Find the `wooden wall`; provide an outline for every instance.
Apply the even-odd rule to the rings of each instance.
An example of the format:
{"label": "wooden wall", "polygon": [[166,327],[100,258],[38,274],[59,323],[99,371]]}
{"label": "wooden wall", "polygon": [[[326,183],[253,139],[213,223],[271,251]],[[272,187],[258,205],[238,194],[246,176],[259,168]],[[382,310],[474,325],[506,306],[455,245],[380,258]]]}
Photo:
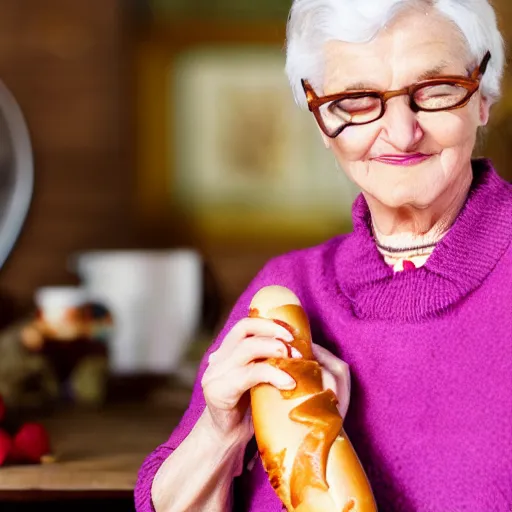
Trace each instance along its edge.
{"label": "wooden wall", "polygon": [[[42,285],[74,283],[76,279],[67,271],[66,264],[69,254],[80,250],[98,248],[161,247],[189,243],[186,226],[177,226],[169,210],[148,223],[140,211],[140,180],[147,170],[136,170],[134,119],[136,113],[133,46],[137,37],[132,26],[132,13],[126,8],[135,0],[0,0],[0,77],[13,93],[25,114],[32,138],[35,161],[35,191],[32,205],[23,231],[10,257],[0,272],[0,312],[2,294],[13,296],[23,303],[29,303],[35,288]],[[227,246],[206,247],[207,256],[228,304],[237,297],[264,262],[273,255],[294,248],[282,243],[236,250]],[[512,134],[512,80],[508,72],[505,89],[508,100],[498,107],[482,153],[492,157],[502,175],[512,180],[510,145]],[[496,1],[501,25],[509,41],[512,12],[508,0]]]}
{"label": "wooden wall", "polygon": [[25,115],[32,139],[35,163],[35,191],[31,208],[21,237],[0,275],[0,290],[24,301],[30,300],[35,286],[72,283],[73,279],[65,269],[69,253],[87,248],[113,248],[130,246],[135,240],[132,202],[134,182],[130,120],[132,112],[129,40],[126,36],[126,0],[1,0],[0,5],[0,78],[13,93]]}

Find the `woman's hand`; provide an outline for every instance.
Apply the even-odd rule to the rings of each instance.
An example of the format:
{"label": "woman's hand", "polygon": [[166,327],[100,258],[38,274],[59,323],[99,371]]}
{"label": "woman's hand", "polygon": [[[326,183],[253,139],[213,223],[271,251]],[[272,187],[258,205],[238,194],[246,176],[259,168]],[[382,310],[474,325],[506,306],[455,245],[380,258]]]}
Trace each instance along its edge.
{"label": "woman's hand", "polygon": [[[244,318],[232,328],[216,351],[210,353],[207,366],[201,381],[206,403],[206,407],[189,434],[169,456],[160,467],[153,481],[151,492],[154,508],[158,511],[178,511],[201,510],[216,511],[233,510],[232,491],[233,478],[242,473],[246,445],[254,434],[253,424],[249,409],[250,400],[249,389],[261,383],[268,383],[280,389],[293,389],[297,384],[288,374],[264,362],[268,358],[288,357],[290,347],[287,342],[293,341],[293,336],[284,328],[271,320],[256,318]],[[291,355],[301,355],[292,349]]]}
{"label": "woman's hand", "polygon": [[[249,410],[250,397],[246,392],[255,385],[262,383],[269,383],[282,390],[289,390],[294,388],[296,384],[292,377],[283,371],[261,361],[263,359],[274,357],[288,357],[287,343],[293,341],[293,336],[284,328],[271,320],[256,318],[244,318],[235,325],[227,335],[218,350],[210,354],[208,366],[202,378],[202,386],[211,423],[217,435],[229,440],[236,438],[245,446],[253,434],[253,425]],[[292,348],[292,357],[300,357],[299,352]]]}
{"label": "woman's hand", "polygon": [[351,384],[349,365],[324,348],[314,343],[312,345],[313,353],[322,368],[323,385],[325,389],[331,389],[336,395],[338,399],[338,409],[343,419],[348,409],[350,400]]}

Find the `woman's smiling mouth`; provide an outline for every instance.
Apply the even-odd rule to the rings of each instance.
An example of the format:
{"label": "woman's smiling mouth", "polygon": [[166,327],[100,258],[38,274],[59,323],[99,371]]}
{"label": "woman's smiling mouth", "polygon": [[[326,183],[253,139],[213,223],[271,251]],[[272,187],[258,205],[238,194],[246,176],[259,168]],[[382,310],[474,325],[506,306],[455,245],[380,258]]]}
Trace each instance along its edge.
{"label": "woman's smiling mouth", "polygon": [[374,158],[372,160],[376,161],[390,165],[409,166],[416,165],[432,157],[432,154],[414,153],[408,153],[406,154],[384,154]]}

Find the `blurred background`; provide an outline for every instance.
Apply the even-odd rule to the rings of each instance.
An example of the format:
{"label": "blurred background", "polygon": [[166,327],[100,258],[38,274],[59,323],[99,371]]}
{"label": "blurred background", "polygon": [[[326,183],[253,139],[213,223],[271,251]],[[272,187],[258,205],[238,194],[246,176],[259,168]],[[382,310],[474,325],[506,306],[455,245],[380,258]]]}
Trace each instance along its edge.
{"label": "blurred background", "polygon": [[[186,405],[199,359],[239,295],[269,257],[316,243],[351,229],[350,208],[356,192],[324,148],[311,115],[296,108],[283,71],[285,23],[291,0],[2,0],[0,7],[0,195],[0,385],[0,393],[9,411],[42,421],[48,426],[58,474],[59,463],[69,482],[47,487],[46,467],[0,469],[0,499],[18,511],[36,500],[96,499],[124,501],[122,510],[131,510],[128,496],[143,455],[167,436]],[[508,69],[504,86],[504,98],[495,108],[478,153],[492,158],[500,174],[512,181],[512,80]],[[512,5],[506,0],[494,0],[500,26],[507,40],[512,26]],[[83,437],[81,453],[69,439],[69,431]],[[128,424],[132,425],[123,442],[116,434]],[[82,477],[70,485],[69,474],[76,470]],[[85,464],[79,453],[97,454]],[[140,427],[150,433],[140,445]],[[87,432],[105,433],[87,441]]]}

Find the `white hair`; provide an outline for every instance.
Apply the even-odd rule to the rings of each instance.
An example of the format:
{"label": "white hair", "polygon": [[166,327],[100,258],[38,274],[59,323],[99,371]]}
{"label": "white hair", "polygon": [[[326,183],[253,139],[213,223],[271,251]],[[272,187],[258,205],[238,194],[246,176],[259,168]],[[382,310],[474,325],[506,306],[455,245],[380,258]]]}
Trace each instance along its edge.
{"label": "white hair", "polygon": [[295,99],[300,106],[306,107],[305,95],[301,85],[301,79],[306,78],[318,91],[322,91],[323,63],[323,48],[326,41],[337,40],[348,42],[368,42],[402,9],[409,6],[433,7],[456,25],[467,41],[469,50],[477,66],[489,49],[491,53],[491,59],[483,78],[481,86],[482,95],[492,103],[499,99],[505,57],[503,40],[498,28],[494,10],[487,0],[294,0],[291,9],[287,24],[286,71]]}

